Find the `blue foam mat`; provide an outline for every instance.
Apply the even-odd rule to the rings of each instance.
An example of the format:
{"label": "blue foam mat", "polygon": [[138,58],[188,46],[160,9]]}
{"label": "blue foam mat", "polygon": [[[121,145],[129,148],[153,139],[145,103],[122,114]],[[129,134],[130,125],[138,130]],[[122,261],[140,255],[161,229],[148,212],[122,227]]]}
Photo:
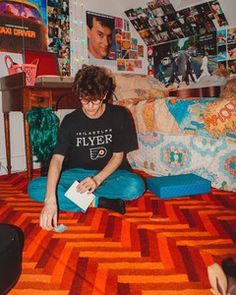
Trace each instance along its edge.
{"label": "blue foam mat", "polygon": [[147,188],[155,194],[161,198],[169,198],[185,196],[197,194],[209,193],[211,190],[211,182],[197,175],[193,174],[180,174],[182,175],[177,175],[158,177],[147,178]]}

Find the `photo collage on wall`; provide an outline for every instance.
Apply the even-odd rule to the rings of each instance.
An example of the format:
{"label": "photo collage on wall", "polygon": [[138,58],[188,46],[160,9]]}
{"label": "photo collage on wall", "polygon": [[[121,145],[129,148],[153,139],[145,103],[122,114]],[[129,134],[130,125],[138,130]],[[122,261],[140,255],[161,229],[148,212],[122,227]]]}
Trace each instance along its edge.
{"label": "photo collage on wall", "polygon": [[220,68],[229,69],[231,75],[232,74],[236,74],[236,27],[234,28],[226,29],[222,29],[217,31],[217,55],[218,67]]}
{"label": "photo collage on wall", "polygon": [[218,1],[211,1],[191,7],[176,11],[169,0],[154,0],[147,3],[147,8],[142,8],[130,9],[125,12],[130,21],[141,37],[144,41],[146,45],[155,45],[176,39],[183,38],[198,34],[202,35],[211,33],[217,30],[216,29],[215,25],[222,26],[229,25]]}
{"label": "photo collage on wall", "polygon": [[66,76],[70,76],[70,36],[69,34],[70,30],[69,7],[69,0],[48,0],[48,41],[48,50],[57,54],[58,61],[61,75]]}
{"label": "photo collage on wall", "polygon": [[[135,69],[142,68],[142,60],[144,57],[144,46],[138,43],[138,39],[132,36],[129,25],[129,20],[117,17],[87,11],[86,14],[87,19],[88,45],[88,54],[91,63],[94,59],[111,60],[116,61],[118,71],[135,71]],[[97,31],[101,32],[100,33],[99,39],[97,35]]]}

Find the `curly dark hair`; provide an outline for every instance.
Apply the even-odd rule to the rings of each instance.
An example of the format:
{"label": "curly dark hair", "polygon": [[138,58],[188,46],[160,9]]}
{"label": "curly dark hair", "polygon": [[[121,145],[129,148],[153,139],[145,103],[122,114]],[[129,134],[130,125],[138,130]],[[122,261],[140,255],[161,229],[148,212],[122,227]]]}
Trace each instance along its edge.
{"label": "curly dark hair", "polygon": [[72,89],[75,94],[79,99],[84,98],[92,101],[93,100],[101,99],[106,95],[107,100],[112,98],[113,91],[115,90],[115,83],[109,71],[105,68],[91,65],[83,65],[81,70],[80,68],[77,73],[75,77]]}

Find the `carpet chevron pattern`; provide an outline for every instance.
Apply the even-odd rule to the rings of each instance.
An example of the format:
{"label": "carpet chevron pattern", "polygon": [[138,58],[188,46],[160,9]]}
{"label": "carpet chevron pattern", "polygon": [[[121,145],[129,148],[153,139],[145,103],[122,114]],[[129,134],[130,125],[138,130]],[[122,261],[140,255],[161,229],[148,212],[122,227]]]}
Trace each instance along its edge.
{"label": "carpet chevron pattern", "polygon": [[148,191],[140,199],[127,203],[127,213],[122,215],[103,209],[89,208],[86,214],[61,212],[59,222],[68,226],[68,230],[63,233],[48,232],[40,229],[38,225],[39,214],[42,208],[42,204],[31,201],[26,194],[27,181],[24,174],[15,174],[0,177],[0,222],[18,225],[24,231],[25,239],[22,274],[16,286],[10,291],[9,295],[39,295],[43,294],[52,295],[99,295],[103,294],[132,295],[206,295],[211,294],[207,274],[207,266],[215,262],[220,263],[223,258],[230,257],[236,258],[236,194],[213,190],[212,193],[165,200],[161,200]]}

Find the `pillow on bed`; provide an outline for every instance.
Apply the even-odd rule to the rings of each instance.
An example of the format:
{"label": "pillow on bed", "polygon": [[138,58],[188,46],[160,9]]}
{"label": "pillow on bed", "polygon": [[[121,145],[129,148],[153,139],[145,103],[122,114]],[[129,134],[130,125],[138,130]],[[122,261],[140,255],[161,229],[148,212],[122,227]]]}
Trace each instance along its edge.
{"label": "pillow on bed", "polygon": [[153,77],[144,75],[134,74],[115,73],[114,76],[116,82],[115,99],[120,100],[132,98],[148,98],[159,97],[161,98],[169,96],[169,91],[167,89],[164,84],[163,84],[158,80]]}
{"label": "pillow on bed", "polygon": [[223,136],[226,134],[236,140],[236,113],[235,115],[236,108],[236,103],[235,98],[225,98],[217,100],[211,104],[209,104],[204,115],[204,121],[206,128],[212,135],[217,136]]}

